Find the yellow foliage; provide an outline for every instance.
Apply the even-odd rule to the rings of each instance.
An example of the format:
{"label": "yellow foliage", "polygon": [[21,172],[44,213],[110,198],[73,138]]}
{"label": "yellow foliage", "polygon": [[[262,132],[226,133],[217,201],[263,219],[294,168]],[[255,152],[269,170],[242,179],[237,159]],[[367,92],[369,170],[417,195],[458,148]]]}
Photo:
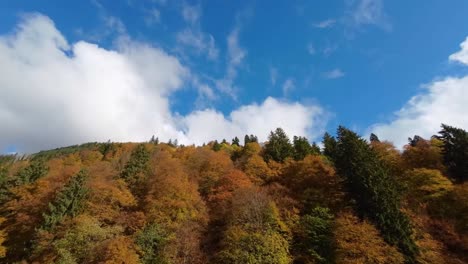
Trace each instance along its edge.
{"label": "yellow foliage", "polygon": [[407,171],[402,179],[408,189],[408,195],[415,199],[424,201],[430,198],[436,198],[441,196],[452,190],[454,186],[450,180],[444,176],[442,174],[439,170],[420,168],[418,169],[414,169]]}
{"label": "yellow foliage", "polygon": [[365,220],[361,221],[357,217],[350,213],[344,213],[336,219],[335,237],[336,243],[336,262],[346,264],[370,263],[377,264],[391,264],[404,263],[404,257],[396,248],[387,244],[380,235],[377,229],[371,224]]}
{"label": "yellow foliage", "polygon": [[[3,245],[4,241],[5,243],[6,235],[4,231],[0,229],[0,258],[1,258],[5,257],[6,253],[6,249]],[[6,219],[2,217],[0,217],[0,227]]]}

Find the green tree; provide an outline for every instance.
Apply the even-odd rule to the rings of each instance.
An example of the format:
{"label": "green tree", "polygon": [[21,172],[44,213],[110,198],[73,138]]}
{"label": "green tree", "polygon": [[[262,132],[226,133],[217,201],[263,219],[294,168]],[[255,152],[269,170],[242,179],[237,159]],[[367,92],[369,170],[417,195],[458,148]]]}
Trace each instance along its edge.
{"label": "green tree", "polygon": [[159,143],[159,138],[154,136],[155,135],[153,135],[150,140],[149,143],[151,143],[155,145],[158,145]]}
{"label": "green tree", "polygon": [[337,142],[335,138],[328,133],[326,132],[324,135],[323,139],[323,143],[324,147],[323,154],[327,157],[332,160],[334,160],[336,154]]}
{"label": "green tree", "polygon": [[213,144],[212,149],[215,151],[217,151],[221,150],[222,144],[220,144],[216,139]]}
{"label": "green tree", "polygon": [[336,154],[334,161],[339,175],[343,176],[346,184],[351,196],[356,202],[358,213],[362,216],[367,216],[373,221],[381,232],[385,240],[392,245],[397,245],[405,255],[408,263],[414,263],[418,253],[418,249],[412,237],[412,227],[409,219],[404,213],[400,211],[400,198],[396,188],[396,184],[384,165],[366,141],[361,138],[355,133],[343,127],[339,127]]}
{"label": "green tree", "polygon": [[459,182],[465,182],[468,178],[468,132],[462,129],[442,124],[442,130],[438,133],[441,135],[437,137],[443,142],[443,148],[442,155],[443,153],[444,162],[449,171],[449,175],[454,179]]}
{"label": "green tree", "polygon": [[321,153],[320,147],[314,142],[313,142],[311,147],[312,149],[312,153],[315,154],[320,155]]}
{"label": "green tree", "polygon": [[148,151],[144,145],[140,144],[133,150],[129,160],[124,167],[119,176],[126,181],[133,190],[137,189],[142,183],[145,177],[146,177],[146,173],[148,168],[148,163],[150,156]]}
{"label": "green tree", "polygon": [[378,137],[378,136],[373,133],[371,133],[370,136],[370,142],[380,142],[379,138]]}
{"label": "green tree", "polygon": [[16,186],[20,185],[25,184],[31,183],[44,176],[48,173],[49,168],[46,166],[44,161],[40,159],[36,160],[34,160],[26,167],[17,172],[15,183]]}
{"label": "green tree", "polygon": [[330,213],[329,208],[317,207],[312,210],[310,214],[307,214],[301,217],[296,232],[296,243],[295,247],[299,254],[301,260],[306,263],[333,263],[333,222],[334,216]]}
{"label": "green tree", "polygon": [[316,149],[313,149],[306,137],[302,137],[294,136],[293,139],[293,144],[294,152],[293,156],[296,161],[304,159],[307,155],[314,154],[315,154]]}
{"label": "green tree", "polygon": [[139,252],[141,256],[141,261],[145,264],[159,263],[160,264],[168,263],[167,258],[163,255],[164,249],[168,241],[167,235],[161,227],[157,223],[153,223],[144,227],[144,229],[140,231],[136,234],[135,242],[138,247]]}
{"label": "green tree", "polygon": [[83,207],[84,203],[83,203],[87,196],[89,191],[85,185],[88,175],[87,170],[81,170],[78,174],[71,178],[70,180],[58,194],[53,202],[49,203],[49,211],[43,214],[44,221],[40,229],[50,230],[60,223],[65,216],[71,216],[73,217],[80,213]]}
{"label": "green tree", "polygon": [[236,137],[232,139],[232,145],[240,146],[240,141],[238,137],[236,135]]}
{"label": "green tree", "polygon": [[264,157],[266,161],[273,160],[279,162],[283,162],[287,158],[292,156],[294,152],[293,146],[292,146],[288,137],[282,128],[277,128],[274,132],[270,132],[268,140],[264,147]]}
{"label": "green tree", "polygon": [[255,136],[251,134],[249,137],[249,135],[245,135],[244,140],[244,146],[248,144],[249,143],[258,142],[258,138]]}
{"label": "green tree", "polygon": [[288,241],[279,234],[271,231],[265,232],[247,232],[236,227],[234,227],[227,230],[227,234],[225,239],[223,242],[225,248],[219,252],[217,258],[219,263],[234,264],[287,264],[291,263],[291,259],[289,255],[288,246]]}

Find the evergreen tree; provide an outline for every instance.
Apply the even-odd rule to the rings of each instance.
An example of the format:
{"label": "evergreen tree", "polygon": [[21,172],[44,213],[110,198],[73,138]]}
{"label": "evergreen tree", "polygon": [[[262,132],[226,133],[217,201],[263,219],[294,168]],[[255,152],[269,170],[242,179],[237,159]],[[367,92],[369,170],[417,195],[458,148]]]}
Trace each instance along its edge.
{"label": "evergreen tree", "polygon": [[248,143],[257,142],[258,142],[258,138],[255,136],[251,134],[249,137],[249,135],[245,135],[244,140],[244,146],[248,144]]}
{"label": "evergreen tree", "polygon": [[221,150],[222,145],[216,140],[215,140],[213,144],[212,148],[214,151],[218,151]]}
{"label": "evergreen tree", "polygon": [[328,133],[326,132],[324,135],[323,139],[323,143],[324,147],[323,154],[327,157],[333,161],[336,155],[337,142],[335,138]]}
{"label": "evergreen tree", "polygon": [[380,142],[379,138],[378,137],[378,136],[373,133],[371,133],[370,136],[370,142]]}
{"label": "evergreen tree", "polygon": [[241,146],[240,145],[240,141],[238,137],[236,135],[236,137],[232,139],[232,141],[231,145]]}
{"label": "evergreen tree", "polygon": [[88,190],[85,185],[86,180],[88,176],[87,172],[85,170],[81,170],[78,174],[71,178],[69,182],[65,186],[58,194],[53,202],[49,204],[49,212],[43,214],[44,221],[40,229],[49,230],[53,229],[56,225],[60,223],[65,216],[69,216],[74,217],[81,212],[84,202],[88,194]]}
{"label": "evergreen tree", "polygon": [[155,145],[158,145],[159,143],[159,138],[154,136],[155,135],[153,135],[150,140],[149,143],[151,143]]}
{"label": "evergreen tree", "polygon": [[310,214],[307,214],[301,217],[296,233],[296,239],[295,247],[301,257],[305,263],[333,263],[333,216],[328,208],[317,207],[312,210]]}
{"label": "evergreen tree", "polygon": [[44,161],[40,159],[36,160],[31,161],[30,165],[22,169],[17,173],[15,185],[17,186],[19,185],[31,183],[44,176],[48,173],[49,168],[46,166]]}
{"label": "evergreen tree", "polygon": [[149,153],[144,144],[140,144],[133,150],[129,160],[126,164],[120,175],[120,177],[126,181],[132,188],[136,188],[142,181],[145,175],[144,175],[147,169],[147,164],[150,157]]}
{"label": "evergreen tree", "polygon": [[292,156],[294,152],[293,146],[292,146],[288,137],[282,128],[277,128],[275,132],[271,131],[269,136],[268,141],[265,145],[264,150],[264,157],[266,161],[271,160],[271,159],[278,162],[283,162],[287,158]]}
{"label": "evergreen tree", "polygon": [[114,144],[109,140],[105,143],[101,143],[98,148],[98,149],[101,153],[103,156],[104,159],[106,155],[111,152],[114,152],[116,148]]}
{"label": "evergreen tree", "polygon": [[416,147],[418,143],[418,142],[423,141],[425,140],[421,137],[417,135],[416,134],[413,138],[409,137],[408,140],[408,144],[412,147]]}
{"label": "evergreen tree", "polygon": [[148,225],[142,230],[137,233],[136,237],[135,242],[139,249],[141,256],[141,260],[143,264],[161,263],[159,264],[169,263],[163,254],[165,245],[167,244],[168,240],[166,233],[162,229],[159,225],[154,223]]}
{"label": "evergreen tree", "polygon": [[307,138],[303,137],[294,136],[293,140],[293,144],[294,152],[293,156],[295,160],[300,160],[304,159],[307,155],[313,154],[314,150],[313,151],[312,147],[308,141]]}
{"label": "evergreen tree", "polygon": [[312,154],[320,155],[321,153],[320,147],[314,142],[313,143],[311,147],[312,151]]}
{"label": "evergreen tree", "polygon": [[408,263],[414,263],[419,250],[412,238],[412,228],[409,219],[404,213],[400,211],[400,201],[394,180],[379,159],[377,155],[370,147],[366,141],[361,138],[355,133],[343,127],[339,127],[338,132],[338,140],[336,146],[336,155],[333,155],[336,168],[339,174],[344,177],[346,184],[351,196],[356,202],[358,213],[362,216],[369,217],[376,225],[380,230],[385,240],[390,244],[398,246],[405,255]]}
{"label": "evergreen tree", "polygon": [[450,176],[454,179],[459,182],[465,182],[468,178],[468,132],[462,129],[442,124],[442,130],[438,133],[441,135],[437,137],[443,142],[443,150],[442,152],[445,164],[448,169]]}

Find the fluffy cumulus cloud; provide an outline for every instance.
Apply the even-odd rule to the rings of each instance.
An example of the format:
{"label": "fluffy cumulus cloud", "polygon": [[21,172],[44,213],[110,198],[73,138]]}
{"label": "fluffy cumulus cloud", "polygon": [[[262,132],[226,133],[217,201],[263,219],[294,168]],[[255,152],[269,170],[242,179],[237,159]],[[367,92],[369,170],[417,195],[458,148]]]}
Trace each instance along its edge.
{"label": "fluffy cumulus cloud", "polygon": [[[396,112],[394,120],[388,123],[376,124],[369,130],[375,133],[380,137],[394,142],[398,148],[407,143],[406,138],[410,136],[417,135],[428,138],[439,131],[441,123],[447,124],[465,129],[468,129],[468,119],[466,113],[468,113],[468,76],[462,77],[447,77],[424,86],[424,91],[410,99],[403,108]],[[463,63],[463,52],[466,51],[466,45],[462,44],[462,51],[456,53],[450,56],[450,60],[459,60]]]}
{"label": "fluffy cumulus cloud", "polygon": [[226,116],[212,109],[194,112],[184,116],[173,114],[170,109],[169,96],[189,82],[190,71],[175,57],[158,48],[123,37],[118,40],[114,50],[106,49],[84,41],[69,43],[49,18],[38,14],[26,16],[13,32],[0,37],[0,124],[0,152],[15,146],[21,153],[92,141],[146,141],[153,133],[162,140],[177,139],[184,144],[205,142],[214,138],[229,138],[249,133],[257,134],[262,140],[271,129],[282,125],[290,134],[313,135],[310,131],[318,131],[323,128],[322,116],[324,112],[319,106],[282,102],[269,97],[262,105],[243,106]]}
{"label": "fluffy cumulus cloud", "polygon": [[288,135],[297,135],[310,136],[314,138],[322,134],[326,118],[326,114],[324,110],[318,106],[314,105],[303,105],[299,103],[288,103],[269,97],[261,104],[254,104],[240,107],[239,109],[232,111],[227,118],[221,113],[214,110],[195,111],[183,119],[187,138],[192,138],[197,145],[212,139],[216,139],[220,140],[224,138],[229,139],[239,135],[252,134],[257,135],[260,141],[266,141],[270,131],[277,127],[282,127]]}

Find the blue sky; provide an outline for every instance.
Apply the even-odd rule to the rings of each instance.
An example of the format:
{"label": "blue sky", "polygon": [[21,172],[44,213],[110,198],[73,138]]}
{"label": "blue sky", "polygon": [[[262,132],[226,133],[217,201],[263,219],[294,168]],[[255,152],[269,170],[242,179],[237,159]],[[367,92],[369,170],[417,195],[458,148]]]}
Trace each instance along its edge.
{"label": "blue sky", "polygon": [[[139,140],[151,136],[151,130],[163,138],[177,138],[186,143],[199,143],[207,140],[208,136],[200,136],[204,129],[214,130],[222,137],[233,136],[229,131],[263,133],[276,125],[291,126],[290,133],[303,134],[314,140],[320,140],[320,135],[325,131],[333,132],[340,123],[365,135],[371,131],[377,131],[399,145],[408,137],[418,133],[427,136],[437,131],[434,125],[444,122],[466,128],[467,124],[462,115],[465,108],[454,108],[458,117],[445,118],[448,112],[430,108],[448,103],[432,98],[438,85],[445,85],[451,77],[459,81],[456,92],[445,95],[449,98],[460,97],[452,104],[461,105],[468,101],[464,78],[468,71],[464,61],[448,58],[460,50],[460,45],[468,35],[468,2],[463,0],[445,1],[394,1],[372,0],[310,1],[177,1],[161,0],[135,1],[86,0],[80,1],[0,1],[0,33],[4,39],[20,35],[21,23],[27,24],[41,34],[54,27],[70,46],[82,42],[93,44],[107,52],[116,52],[120,55],[136,57],[141,45],[165,54],[164,61],[173,59],[184,69],[173,73],[174,77],[167,81],[162,77],[147,88],[157,90],[156,101],[161,100],[168,108],[148,107],[137,111],[155,111],[171,120],[168,124],[161,122],[144,133],[134,134],[123,130],[137,128],[130,122],[114,139],[119,140]],[[0,148],[11,150],[12,146],[31,151],[89,140],[113,139],[114,128],[120,124],[109,121],[109,125],[97,131],[73,129],[57,126],[35,140],[27,138],[28,133],[18,131],[32,128],[17,124],[17,130],[0,129]],[[40,112],[55,103],[48,103],[17,111],[14,119],[39,119],[49,123],[62,122],[74,115],[58,116],[51,113],[50,121],[45,115],[33,118],[23,111]],[[11,91],[16,89],[14,80],[2,82],[4,98],[15,98],[21,101],[17,104],[3,102],[3,108],[10,111],[25,101]],[[280,112],[303,115],[304,120],[297,120],[291,125],[285,121],[277,122],[270,116],[262,117],[280,107]],[[150,62],[138,62],[135,69],[156,67],[149,75],[165,75],[157,69],[169,69],[156,57]],[[243,117],[258,114],[261,120],[273,120],[264,124],[265,130],[246,125]],[[191,127],[195,119],[203,124],[230,123],[220,130],[208,126]],[[59,48],[70,60],[79,58],[74,48]],[[98,115],[90,124],[108,122],[108,114]],[[428,124],[422,130],[420,125],[406,126],[411,120]],[[100,87],[88,80],[90,91],[99,91]],[[439,111],[434,117],[445,120],[427,120],[431,111]],[[42,27],[35,26],[45,19],[50,21],[51,25]],[[232,114],[239,111],[242,121],[235,121]],[[71,134],[57,140],[52,133]],[[124,94],[132,93],[134,89],[131,85],[125,88]],[[267,98],[273,99],[271,109],[266,106]],[[172,132],[159,131],[166,124]],[[49,78],[58,72],[42,72]],[[23,88],[40,91],[41,87]],[[76,129],[81,122],[71,124]],[[137,118],[145,122],[152,119]],[[133,117],[130,108],[129,121]]]}

